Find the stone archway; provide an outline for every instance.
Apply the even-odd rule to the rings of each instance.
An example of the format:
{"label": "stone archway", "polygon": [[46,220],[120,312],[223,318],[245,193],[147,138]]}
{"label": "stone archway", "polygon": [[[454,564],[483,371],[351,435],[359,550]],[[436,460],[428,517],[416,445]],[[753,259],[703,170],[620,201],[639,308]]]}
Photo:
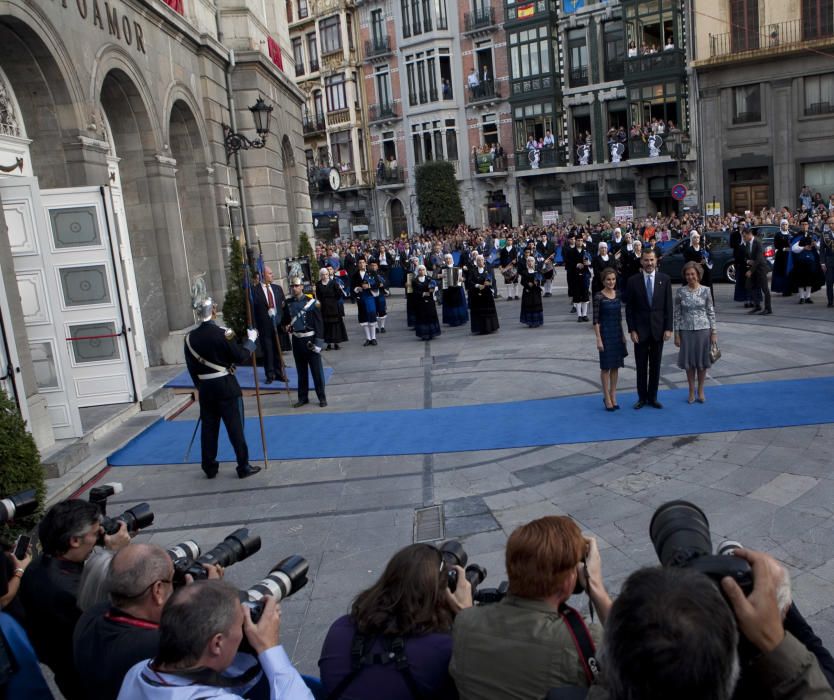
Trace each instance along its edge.
{"label": "stone archway", "polygon": [[74,182],[65,149],[70,138],[76,137],[81,130],[77,114],[78,93],[68,82],[55,57],[38,33],[18,18],[3,15],[0,19],[0,62],[17,100],[21,119],[26,125],[28,133],[37,136],[29,146],[32,168],[41,188],[56,188],[89,183]]}
{"label": "stone archway", "polygon": [[184,99],[177,99],[171,107],[168,140],[171,156],[176,162],[176,188],[181,216],[183,238],[188,252],[187,265],[191,284],[196,276],[203,276],[209,293],[214,299],[222,300],[225,294],[224,283],[225,278],[221,242],[218,237],[217,226],[212,224],[210,213],[214,210],[214,202],[212,197],[213,183],[205,156],[205,148],[194,112]]}
{"label": "stone archway", "polygon": [[171,332],[192,325],[186,246],[180,219],[175,159],[159,152],[156,124],[152,119],[152,114],[133,78],[123,68],[111,68],[103,78],[100,91],[100,103],[110,127],[114,150],[119,156],[119,169],[125,213],[130,232],[132,251],[150,365],[159,364],[163,359],[166,344]]}

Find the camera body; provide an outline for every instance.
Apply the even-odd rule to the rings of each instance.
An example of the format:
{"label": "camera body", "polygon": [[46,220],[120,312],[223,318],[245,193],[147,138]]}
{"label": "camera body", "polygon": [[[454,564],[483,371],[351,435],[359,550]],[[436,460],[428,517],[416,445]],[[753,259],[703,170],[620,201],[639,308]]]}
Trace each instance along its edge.
{"label": "camera body", "polygon": [[168,552],[174,563],[174,585],[183,585],[186,581],[186,576],[190,575],[194,580],[208,579],[208,572],[203,564],[212,565],[216,564],[225,568],[245,559],[259,551],[261,547],[261,540],[259,536],[250,534],[249,528],[240,528],[229,534],[226,538],[204,554],[200,554],[200,550],[196,543],[188,541],[169,549]]}
{"label": "camera body", "polygon": [[[658,508],[652,518],[650,525],[650,537],[662,566],[671,567],[690,568],[709,576],[720,589],[720,581],[725,577],[731,577],[747,595],[753,590],[752,570],[746,560],[725,555],[732,549],[723,545],[718,554],[713,554],[708,520],[702,510],[688,501],[676,500],[665,503]],[[735,541],[732,545],[739,546]]]}

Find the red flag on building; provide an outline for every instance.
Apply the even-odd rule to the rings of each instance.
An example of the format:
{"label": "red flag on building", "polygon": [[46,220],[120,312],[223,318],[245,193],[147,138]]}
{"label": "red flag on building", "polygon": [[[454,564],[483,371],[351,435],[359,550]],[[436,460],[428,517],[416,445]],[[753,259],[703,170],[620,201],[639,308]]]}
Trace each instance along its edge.
{"label": "red flag on building", "polygon": [[184,16],[183,0],[163,0],[167,5],[180,14]]}
{"label": "red flag on building", "polygon": [[[277,65],[280,70],[284,71],[281,48],[278,44],[271,36],[267,38],[268,51],[270,59]],[[183,0],[177,0],[180,2]]]}

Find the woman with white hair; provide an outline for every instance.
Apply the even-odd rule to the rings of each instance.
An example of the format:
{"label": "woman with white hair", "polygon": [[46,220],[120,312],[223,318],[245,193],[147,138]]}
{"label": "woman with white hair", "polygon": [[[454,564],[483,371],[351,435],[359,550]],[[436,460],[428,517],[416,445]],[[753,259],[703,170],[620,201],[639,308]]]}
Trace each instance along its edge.
{"label": "woman with white hair", "polygon": [[429,341],[441,334],[434,298],[434,293],[437,287],[437,282],[427,276],[427,270],[425,265],[419,265],[416,272],[416,276],[412,282],[412,287],[415,298],[415,333],[420,340]]}
{"label": "woman with white hair", "polygon": [[706,245],[702,244],[706,241],[697,231],[693,231],[690,236],[689,245],[682,244],[684,262],[695,262],[701,270],[700,281],[701,286],[708,287],[714,301],[714,296],[712,276],[712,262],[711,255]]}
{"label": "woman with white hair", "polygon": [[520,275],[520,281],[522,288],[520,322],[531,328],[543,326],[543,311],[541,286],[542,282],[542,276],[536,269],[536,258],[530,255],[525,262],[525,266]]}
{"label": "woman with white hair", "polygon": [[470,325],[472,333],[484,335],[498,330],[499,324],[494,300],[491,274],[483,255],[476,255],[474,269],[470,270],[467,280],[470,312]]}
{"label": "woman with white hair", "polygon": [[466,298],[463,290],[461,278],[461,270],[455,267],[453,256],[448,252],[444,257],[445,263],[442,274],[446,275],[445,270],[450,270],[450,276],[458,276],[457,286],[447,286],[444,280],[441,298],[442,306],[442,320],[444,324],[454,327],[466,324],[469,319],[466,302]]}
{"label": "woman with white hair", "polygon": [[326,343],[325,350],[340,350],[340,343],[347,342],[348,338],[343,318],[344,317],[343,302],[345,295],[342,287],[336,279],[331,276],[329,267],[324,267],[319,272],[320,280],[316,285],[316,298],[320,301],[324,327],[324,339]]}

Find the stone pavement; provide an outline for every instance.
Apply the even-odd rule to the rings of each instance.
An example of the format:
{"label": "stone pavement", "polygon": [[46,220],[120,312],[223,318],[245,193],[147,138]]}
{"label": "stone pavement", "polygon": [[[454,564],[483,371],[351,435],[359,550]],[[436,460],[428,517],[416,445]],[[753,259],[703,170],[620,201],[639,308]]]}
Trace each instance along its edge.
{"label": "stone pavement", "polygon": [[[684,498],[698,504],[710,518],[714,544],[727,537],[774,554],[790,568],[798,605],[828,646],[834,644],[834,498],[830,446],[834,440],[834,416],[819,415],[819,426],[628,440],[570,445],[571,424],[553,425],[554,438],[565,444],[529,449],[455,453],[424,435],[426,455],[286,461],[274,454],[267,472],[239,482],[231,465],[224,465],[217,480],[207,481],[197,465],[111,469],[102,480],[123,482],[124,492],[110,503],[110,514],[144,499],[152,503],[157,522],[138,537],[165,546],[191,537],[206,549],[240,526],[247,526],[262,536],[261,552],[227,570],[227,579],[243,588],[256,582],[279,560],[295,552],[310,560],[310,584],[283,604],[283,641],[301,671],[316,675],[319,650],[330,623],[348,610],[352,597],[375,580],[392,554],[415,538],[415,508],[441,505],[446,538],[461,538],[471,559],[487,567],[487,585],[496,585],[504,577],[503,546],[515,526],[545,514],[569,514],[600,540],[605,580],[613,593],[635,567],[658,563],[647,533],[654,508],[669,499]],[[349,343],[323,355],[336,372],[327,390],[329,407],[307,406],[304,411],[360,411],[502,402],[598,392],[598,366],[591,324],[580,324],[569,312],[564,287],[545,300],[545,326],[532,330],[518,324],[519,301],[497,300],[502,327],[494,336],[472,337],[468,328],[446,329],[437,340],[423,344],[406,329],[402,293],[391,296],[387,330],[376,347],[364,348],[354,305],[346,306]],[[719,338],[724,356],[710,373],[709,385],[831,375],[834,315],[818,292],[815,306],[798,306],[796,298],[775,297],[773,317],[748,316],[732,299],[730,286],[716,287]],[[686,386],[684,373],[676,367],[674,345],[666,344],[661,389]],[[263,403],[268,414],[292,413],[286,394],[270,394]],[[381,434],[368,424],[367,440],[387,443],[396,454],[398,434]],[[634,390],[633,357],[629,357],[620,382],[622,393]],[[622,404],[639,421],[662,421],[665,413],[649,408],[636,412]],[[779,411],[779,396],[770,405],[738,407],[745,411]],[[311,440],[339,441],[339,434],[309,435]],[[198,411],[192,406],[179,417],[195,419]],[[255,415],[254,399],[247,399],[247,415]],[[484,432],[503,428],[484,422]],[[608,418],[601,404],[598,421]]]}

